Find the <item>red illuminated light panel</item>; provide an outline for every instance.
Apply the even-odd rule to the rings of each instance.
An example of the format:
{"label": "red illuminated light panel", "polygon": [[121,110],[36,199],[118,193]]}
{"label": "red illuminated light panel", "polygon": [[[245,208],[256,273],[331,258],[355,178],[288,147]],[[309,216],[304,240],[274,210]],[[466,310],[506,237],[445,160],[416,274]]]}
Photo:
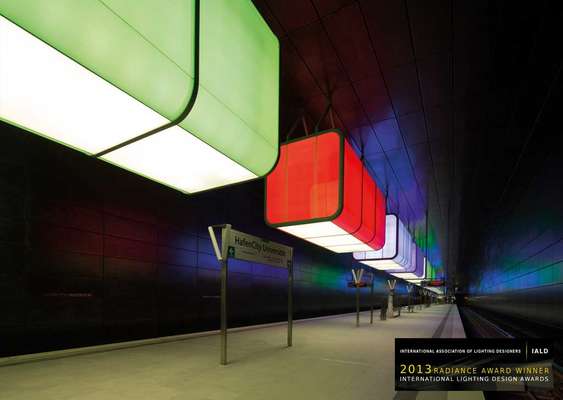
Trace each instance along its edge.
{"label": "red illuminated light panel", "polygon": [[341,253],[359,251],[377,250],[384,246],[385,238],[385,198],[353,149],[338,130],[330,130],[283,144],[280,149],[280,158],[275,168],[266,178],[266,205],[265,218],[267,223],[286,232],[333,251]]}

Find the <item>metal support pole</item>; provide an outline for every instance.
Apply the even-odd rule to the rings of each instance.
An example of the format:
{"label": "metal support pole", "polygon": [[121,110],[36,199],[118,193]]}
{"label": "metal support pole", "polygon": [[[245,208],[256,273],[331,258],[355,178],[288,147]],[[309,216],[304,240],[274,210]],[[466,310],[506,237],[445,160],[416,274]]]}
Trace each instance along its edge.
{"label": "metal support pole", "polygon": [[420,310],[422,310],[422,301],[423,303],[422,293],[420,289],[418,289],[417,292],[417,308]]}
{"label": "metal support pole", "polygon": [[370,324],[373,324],[373,320],[374,304],[374,290],[373,279],[373,275],[372,278],[370,290],[370,300],[371,304],[370,313]]}
{"label": "metal support pole", "polygon": [[290,347],[292,346],[292,337],[293,315],[293,259],[291,263],[288,267],[289,271],[288,272],[288,319],[287,346]]}
{"label": "metal support pole", "polygon": [[221,257],[222,255],[221,266],[221,303],[220,318],[221,340],[221,365],[227,365],[227,299],[228,277],[228,258],[227,247],[230,233],[231,225],[227,225],[222,230]]}
{"label": "metal support pole", "polygon": [[387,318],[394,318],[394,291],[396,283],[396,280],[392,279],[387,280],[389,292],[388,295]]}
{"label": "metal support pole", "polygon": [[228,276],[227,267],[227,261],[225,259],[221,263],[221,315],[220,319],[221,339],[221,364],[226,366],[227,362],[227,297],[227,280]]}
{"label": "metal support pole", "polygon": [[359,282],[356,287],[356,327],[359,327],[360,321],[360,291]]}

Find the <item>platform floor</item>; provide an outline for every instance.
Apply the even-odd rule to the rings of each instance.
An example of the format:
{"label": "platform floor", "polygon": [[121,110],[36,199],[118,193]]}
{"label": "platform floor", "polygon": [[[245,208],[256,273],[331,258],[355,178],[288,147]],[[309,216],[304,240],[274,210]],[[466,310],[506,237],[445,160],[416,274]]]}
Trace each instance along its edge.
{"label": "platform floor", "polygon": [[229,366],[219,366],[219,336],[208,336],[161,344],[0,367],[0,398],[4,400],[20,399],[141,400],[181,399],[186,400],[306,400],[419,399],[459,398],[433,392],[422,393],[394,391],[394,337],[465,337],[456,305],[437,305],[410,313],[403,312],[401,317],[380,322],[378,312],[374,313],[374,324],[370,326],[368,313],[362,313],[360,328],[355,327],[355,314],[297,322],[294,326],[294,347],[285,348],[286,327],[282,325],[236,332],[229,335]]}

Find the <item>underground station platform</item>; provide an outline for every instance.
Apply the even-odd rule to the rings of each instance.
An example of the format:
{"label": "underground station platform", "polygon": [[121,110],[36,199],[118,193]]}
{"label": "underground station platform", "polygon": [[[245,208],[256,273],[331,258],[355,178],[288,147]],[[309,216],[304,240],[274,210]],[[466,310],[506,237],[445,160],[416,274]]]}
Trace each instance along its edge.
{"label": "underground station platform", "polygon": [[563,82],[563,15],[561,1],[451,0],[0,0],[0,400],[556,400],[563,399]]}
{"label": "underground station platform", "polygon": [[412,313],[402,312],[400,317],[384,321],[376,317],[371,325],[369,311],[360,313],[360,326],[356,328],[356,313],[294,321],[293,347],[285,347],[286,323],[237,329],[229,334],[229,362],[227,366],[218,365],[219,338],[216,333],[197,337],[169,339],[174,341],[156,344],[137,343],[134,347],[118,349],[82,349],[90,354],[50,354],[58,358],[32,361],[17,357],[1,360],[0,385],[3,399],[23,400],[28,399],[132,399],[142,400],[159,399],[246,400],[319,399],[349,400],[366,399],[483,399],[481,392],[394,392],[394,341],[395,337],[428,338],[464,338],[465,334],[456,305],[444,304],[416,310]]}

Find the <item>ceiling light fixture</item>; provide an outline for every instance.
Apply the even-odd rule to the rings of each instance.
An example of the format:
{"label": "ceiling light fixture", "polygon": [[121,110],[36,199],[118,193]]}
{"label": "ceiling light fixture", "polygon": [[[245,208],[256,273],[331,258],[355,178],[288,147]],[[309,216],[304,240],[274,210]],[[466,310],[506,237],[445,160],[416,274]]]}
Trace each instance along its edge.
{"label": "ceiling light fixture", "polygon": [[0,2],[0,119],[184,192],[191,193],[239,182],[266,175],[277,161],[278,145],[279,42],[250,0],[176,1],[163,8],[158,0],[148,0],[131,7],[123,0],[82,1],[60,0],[46,2],[19,0],[15,2]]}
{"label": "ceiling light fixture", "polygon": [[413,246],[415,246],[410,234],[407,229],[395,214],[388,214],[386,217],[385,230],[386,228],[385,243],[382,249],[375,251],[358,251],[353,254],[354,258],[364,264],[377,269],[386,271],[389,270],[400,270],[404,271],[414,264],[413,260]]}
{"label": "ceiling light fixture", "polygon": [[266,179],[266,200],[265,219],[268,224],[283,231],[335,252],[342,253],[364,250],[380,249],[385,241],[385,198],[363,164],[341,132],[337,130],[330,130],[290,141],[281,146],[278,164]]}

